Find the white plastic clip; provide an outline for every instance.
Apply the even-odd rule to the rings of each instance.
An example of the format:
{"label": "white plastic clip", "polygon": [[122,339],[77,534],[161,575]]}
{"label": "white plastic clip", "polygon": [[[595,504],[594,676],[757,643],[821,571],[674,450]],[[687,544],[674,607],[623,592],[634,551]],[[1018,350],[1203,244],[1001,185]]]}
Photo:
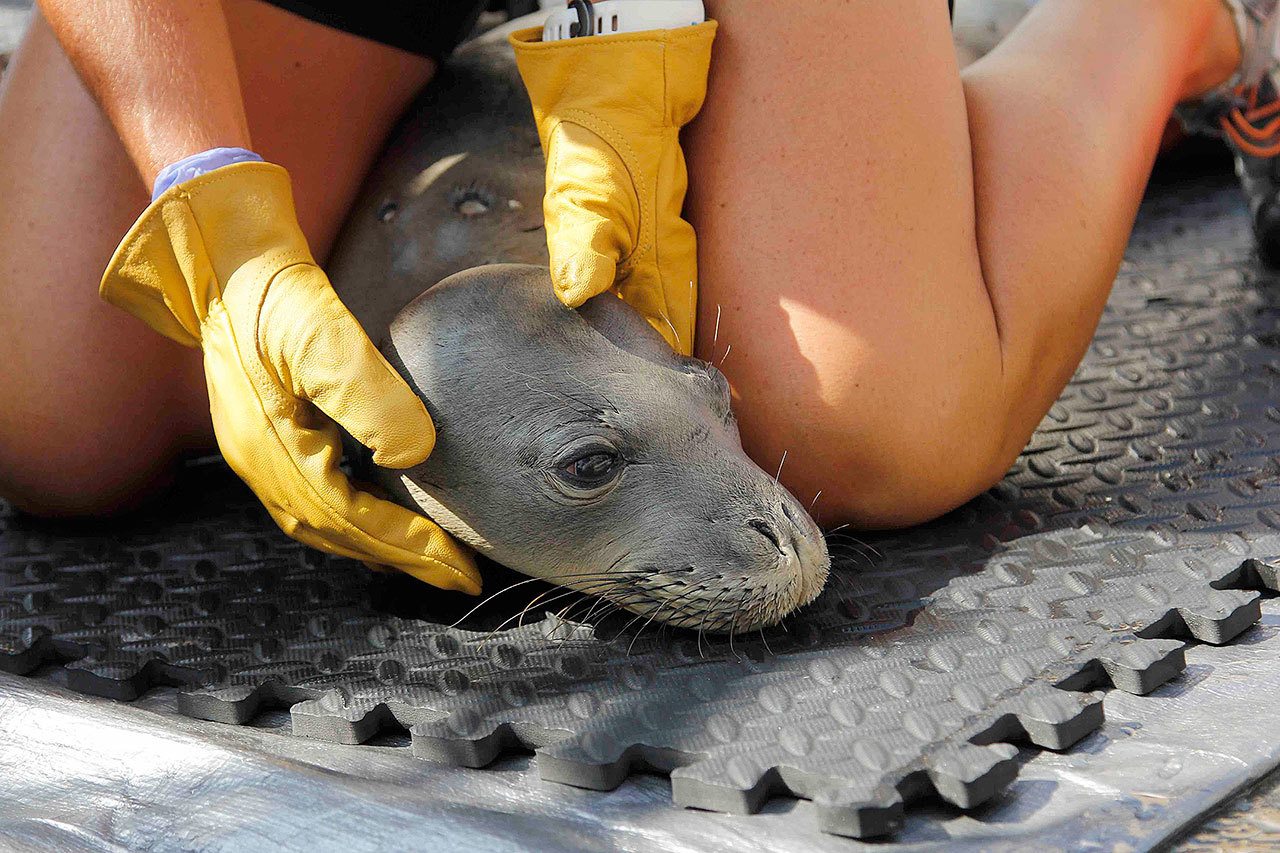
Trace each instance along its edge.
{"label": "white plastic clip", "polygon": [[582,0],[572,0],[566,6],[551,13],[544,24],[543,41],[553,41],[590,35],[604,35],[660,29],[669,29],[699,24],[705,20],[705,10],[701,0]]}

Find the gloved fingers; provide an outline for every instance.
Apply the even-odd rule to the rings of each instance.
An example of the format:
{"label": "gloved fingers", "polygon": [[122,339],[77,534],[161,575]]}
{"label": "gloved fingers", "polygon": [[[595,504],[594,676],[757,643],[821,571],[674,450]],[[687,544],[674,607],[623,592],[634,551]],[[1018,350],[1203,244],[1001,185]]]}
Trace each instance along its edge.
{"label": "gloved fingers", "polygon": [[553,286],[557,297],[567,307],[576,308],[595,296],[605,292],[613,286],[617,273],[617,261],[590,248],[582,249],[568,245],[569,251],[551,251],[551,257]]}
{"label": "gloved fingers", "polygon": [[[367,561],[362,561],[365,566],[372,571],[379,574],[402,573],[410,575],[419,581],[429,585],[436,586],[432,579],[417,570],[410,568],[398,569],[389,565]],[[472,594],[478,594],[478,589],[477,592]]]}
{"label": "gloved fingers", "polygon": [[559,299],[572,308],[609,289],[614,284],[619,265],[637,250],[641,237],[641,204],[631,171],[613,147],[593,130],[568,121],[559,123],[549,137],[544,211],[553,282]]}
{"label": "gloved fingers", "polygon": [[[341,450],[333,445],[331,453],[316,453],[308,446],[315,438],[307,435],[295,450],[307,453],[306,459],[290,458],[273,487],[257,493],[274,519],[290,537],[321,550],[354,559],[393,567],[437,587],[477,594],[481,587],[480,577],[471,554],[429,518],[354,488],[336,465]],[[328,437],[332,445],[339,443],[336,433]],[[252,488],[256,482],[247,480]]]}
{"label": "gloved fingers", "polygon": [[210,312],[204,335],[205,367],[216,439],[229,465],[246,482],[285,532],[304,543],[335,554],[390,565],[441,588],[478,592],[481,582],[471,554],[432,521],[409,510],[356,489],[338,467],[343,452],[337,428],[309,405],[275,405],[268,402],[280,389],[261,389],[254,384],[262,370],[246,369],[229,316],[220,305]]}
{"label": "gloved fingers", "polygon": [[460,590],[474,594],[480,591],[480,578],[470,553],[434,522],[417,513],[354,487],[338,466],[342,454],[339,433],[328,423],[315,428],[302,423],[290,422],[277,428],[279,456],[274,467],[281,472],[275,495],[261,497],[285,532],[302,542],[334,553],[391,566],[439,588]]}
{"label": "gloved fingers", "polygon": [[[365,516],[361,522],[378,528],[377,536],[350,524],[349,530],[339,531],[335,525],[314,526],[279,507],[267,506],[269,513],[286,534],[302,543],[326,552],[358,560],[369,566],[396,569],[437,588],[460,591],[473,595],[481,591],[480,577],[473,558],[434,522],[401,507],[360,492],[353,492],[352,507]],[[401,539],[404,544],[421,543],[422,554],[390,543],[389,539]]]}
{"label": "gloved fingers", "polygon": [[686,355],[691,354],[696,313],[696,270],[684,270],[675,264],[670,283],[666,283],[655,266],[651,264],[640,264],[616,288],[620,297],[645,318],[676,352]]}
{"label": "gloved fingers", "polygon": [[435,444],[435,428],[422,401],[378,351],[353,316],[340,301],[323,272],[311,264],[297,264],[282,271],[274,278],[261,308],[259,333],[262,349],[285,389],[299,399],[310,401],[372,451],[374,463],[387,468],[409,468],[426,460]]}

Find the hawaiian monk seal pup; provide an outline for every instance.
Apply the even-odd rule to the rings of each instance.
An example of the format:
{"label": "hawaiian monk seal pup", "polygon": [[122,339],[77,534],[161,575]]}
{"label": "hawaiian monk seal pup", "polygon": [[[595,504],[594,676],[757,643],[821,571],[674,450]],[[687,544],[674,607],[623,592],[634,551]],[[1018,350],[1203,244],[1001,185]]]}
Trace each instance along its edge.
{"label": "hawaiian monk seal pup", "polygon": [[434,452],[424,464],[405,472],[375,468],[369,473],[396,501],[424,513],[481,552],[519,572],[605,597],[638,614],[685,627],[718,631],[749,630],[772,624],[818,595],[828,577],[829,557],[823,535],[797,500],[744,454],[730,406],[728,382],[711,364],[677,355],[638,313],[611,294],[598,297],[576,312],[557,302],[545,267],[493,264],[452,275],[414,300],[395,317],[383,352],[425,401],[438,430]]}
{"label": "hawaiian monk seal pup", "polygon": [[[612,590],[621,602],[634,573],[650,577],[630,596],[632,609],[692,627],[746,630],[772,621],[816,593],[825,578],[828,556],[812,522],[792,498],[745,457],[727,419],[723,377],[700,362],[681,360],[630,309],[611,296],[595,300],[576,315],[556,303],[547,278],[546,234],[540,229],[544,163],[529,103],[504,35],[521,20],[463,46],[447,61],[403,123],[370,176],[328,264],[334,287],[376,343],[387,344],[393,317],[399,333],[383,349],[427,400],[438,429],[436,449],[427,464],[408,473],[410,488],[396,471],[370,472],[404,505],[424,512],[509,568],[588,591]],[[615,489],[575,502],[547,478],[550,460],[537,456],[533,423],[564,432],[592,425],[574,412],[574,396],[612,394],[623,438],[638,423],[643,438],[650,425],[684,423],[689,435],[705,430],[704,448],[681,448],[679,430],[651,430],[673,447],[660,465],[628,464]],[[788,524],[769,525],[779,512],[796,516],[794,549],[802,569],[795,587],[786,587],[763,528],[783,539]],[[696,495],[692,485],[708,478],[687,477],[682,489],[660,492],[663,481],[678,483],[682,454],[721,471],[717,494]],[[751,583],[773,576],[773,589],[755,590],[752,607],[734,622],[723,615]],[[429,284],[493,260],[520,261],[542,266],[470,272],[446,281],[406,308]],[[713,579],[717,572],[741,585],[713,603],[691,575]],[[685,573],[696,545],[714,535],[724,536],[719,556]],[[518,374],[550,374],[555,392]],[[540,322],[557,333],[531,346]],[[628,498],[653,488],[656,504]],[[632,545],[626,569],[618,562],[623,543]],[[624,369],[600,378],[615,361]],[[487,445],[472,435],[494,436]],[[570,364],[578,381],[567,379]]]}

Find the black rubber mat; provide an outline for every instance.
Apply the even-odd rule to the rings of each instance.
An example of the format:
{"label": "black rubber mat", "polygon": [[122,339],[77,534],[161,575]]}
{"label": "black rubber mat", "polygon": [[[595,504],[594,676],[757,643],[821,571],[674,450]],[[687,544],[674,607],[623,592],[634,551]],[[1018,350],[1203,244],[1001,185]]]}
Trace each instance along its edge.
{"label": "black rubber mat", "polygon": [[[819,601],[779,629],[733,641],[608,619],[593,628],[544,614],[514,629],[494,629],[533,599],[528,587],[512,588],[455,629],[445,626],[472,603],[304,549],[283,537],[219,465],[196,466],[163,511],[106,529],[57,528],[0,515],[0,667],[20,673],[60,660],[77,690],[129,700],[154,683],[185,684],[181,708],[192,716],[241,724],[265,706],[290,706],[295,733],[348,743],[365,741],[386,726],[407,727],[417,756],[480,768],[505,749],[534,747],[543,779],[606,790],[640,767],[669,772],[678,805],[749,813],[774,793],[812,798],[826,831],[857,836],[891,833],[909,800],[932,792],[964,809],[992,797],[1016,775],[1015,741],[1062,750],[1101,724],[1101,686],[1144,693],[1181,671],[1183,640],[1225,643],[1259,617],[1257,588],[1275,588],[1280,548],[1280,308],[1274,284],[1248,260],[1250,239],[1234,197],[1213,177],[1207,194],[1191,183],[1148,206],[1094,344],[1079,372],[1003,484],[935,524],[858,543],[836,534],[836,576]],[[1196,254],[1179,249],[1195,231]]]}

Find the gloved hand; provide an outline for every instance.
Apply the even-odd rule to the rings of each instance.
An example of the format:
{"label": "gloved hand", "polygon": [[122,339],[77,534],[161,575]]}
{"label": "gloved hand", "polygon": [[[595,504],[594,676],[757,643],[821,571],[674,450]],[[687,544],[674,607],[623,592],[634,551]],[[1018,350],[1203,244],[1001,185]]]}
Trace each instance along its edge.
{"label": "gloved hand", "polygon": [[432,450],[436,432],[424,405],[374,347],[314,261],[296,220],[289,177],[284,168],[260,162],[225,166],[172,187],[151,204],[118,247],[101,282],[100,295],[181,344],[202,348],[215,433],[227,462],[246,481],[284,531],[304,543],[335,554],[393,566],[437,587],[477,593],[482,585],[472,557],[433,522],[399,506],[355,489],[337,467],[343,453],[336,421],[372,450],[375,463],[397,469],[421,463]]}
{"label": "gloved hand", "polygon": [[616,285],[618,293],[647,319],[677,351],[691,355],[696,311],[696,251],[694,230],[680,217],[688,180],[678,133],[696,115],[704,100],[715,21],[696,26],[542,42],[540,28],[517,31],[510,36],[519,69],[528,90],[547,164],[544,208],[553,283],[560,300],[572,308]]}

